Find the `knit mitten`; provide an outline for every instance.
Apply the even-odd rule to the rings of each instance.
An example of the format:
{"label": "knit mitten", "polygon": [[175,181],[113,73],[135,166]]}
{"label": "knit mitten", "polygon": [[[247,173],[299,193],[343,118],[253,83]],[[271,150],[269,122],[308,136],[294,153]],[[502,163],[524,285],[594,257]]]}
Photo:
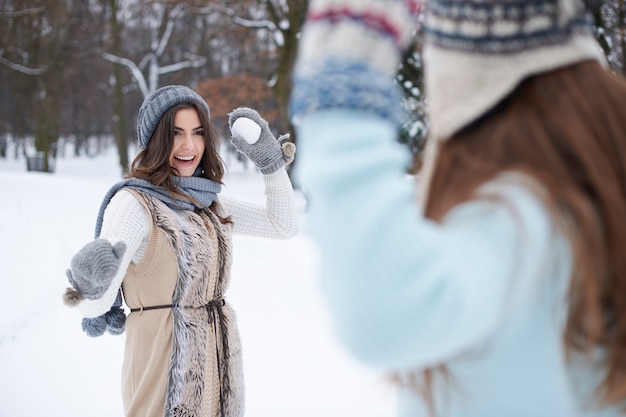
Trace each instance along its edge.
{"label": "knit mitten", "polygon": [[394,80],[402,54],[411,40],[421,6],[419,0],[312,0],[307,13],[307,19],[303,29],[295,75],[295,87],[291,101],[291,111],[295,117],[302,117],[319,110],[338,109],[365,111],[399,122],[402,117],[401,103],[402,95]]}
{"label": "knit mitten", "polygon": [[287,137],[281,135],[281,141],[277,140],[270,130],[267,121],[262,118],[257,111],[243,106],[232,111],[229,115],[229,126],[231,133],[231,141],[237,150],[247,156],[257,167],[264,174],[270,174],[276,171],[287,163],[292,161],[295,150],[295,145],[287,145],[288,142],[284,142]]}
{"label": "knit mitten", "polygon": [[112,281],[118,270],[121,259],[127,247],[123,241],[113,245],[105,239],[97,239],[83,247],[71,260],[71,268],[66,271],[68,279],[73,288],[68,288],[65,295],[65,303],[72,306],[76,305],[86,298],[92,300],[101,298],[102,296],[110,286]]}

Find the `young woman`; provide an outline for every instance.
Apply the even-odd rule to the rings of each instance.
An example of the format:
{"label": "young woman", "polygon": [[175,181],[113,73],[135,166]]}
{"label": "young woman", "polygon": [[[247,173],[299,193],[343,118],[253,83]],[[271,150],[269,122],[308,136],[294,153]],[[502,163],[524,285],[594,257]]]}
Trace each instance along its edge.
{"label": "young woman", "polygon": [[[297,232],[297,220],[292,187],[284,166],[293,159],[293,152],[288,156],[257,112],[247,108],[235,109],[229,117],[233,145],[253,161],[264,175],[267,199],[265,207],[218,197],[225,169],[218,153],[218,137],[209,119],[209,107],[198,94],[185,86],[165,86],[147,97],[139,110],[137,132],[140,150],[126,179],[113,186],[102,203],[96,228],[96,238],[73,257],[68,277],[73,287],[66,295],[66,301],[77,305],[85,317],[82,328],[94,337],[107,331],[117,335],[126,329],[126,344],[122,375],[122,393],[126,416],[154,417],[173,416],[242,416],[244,411],[244,391],[241,360],[241,349],[234,312],[224,297],[230,280],[231,254],[231,235],[235,233],[274,238],[290,238]],[[130,312],[127,320],[121,309],[120,288]]]}
{"label": "young woman", "polygon": [[418,188],[423,207],[416,206],[416,187],[406,181],[407,156],[397,143],[399,96],[394,79],[400,56],[421,13],[418,2],[374,0],[313,0],[303,33],[293,103],[299,126],[299,179],[312,199],[308,223],[322,254],[321,276],[339,336],[358,358],[391,374],[400,386],[399,415],[408,416],[486,417],[491,416],[619,416],[626,405],[626,256],[626,82],[606,70],[601,48],[595,43],[583,3],[577,0],[543,1],[427,1],[425,8],[425,45],[423,55],[431,134]]}

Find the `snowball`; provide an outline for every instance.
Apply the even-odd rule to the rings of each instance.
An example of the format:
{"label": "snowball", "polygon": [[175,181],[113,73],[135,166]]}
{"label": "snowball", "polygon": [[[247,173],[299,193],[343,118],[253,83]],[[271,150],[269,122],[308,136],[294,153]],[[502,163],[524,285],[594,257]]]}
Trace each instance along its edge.
{"label": "snowball", "polygon": [[241,117],[236,119],[232,126],[231,131],[234,136],[238,136],[244,139],[247,143],[251,145],[257,142],[260,136],[261,131],[261,127],[257,123],[250,119],[245,117]]}

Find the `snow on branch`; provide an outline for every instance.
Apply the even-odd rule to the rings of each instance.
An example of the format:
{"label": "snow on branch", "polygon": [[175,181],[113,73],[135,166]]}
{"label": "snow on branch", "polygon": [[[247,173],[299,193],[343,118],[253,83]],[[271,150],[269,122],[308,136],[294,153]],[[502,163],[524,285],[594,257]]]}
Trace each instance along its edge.
{"label": "snow on branch", "polygon": [[104,52],[102,55],[103,58],[111,62],[125,66],[129,71],[137,83],[144,97],[147,97],[150,93],[144,76],[142,72],[132,60],[126,58],[120,57]]}
{"label": "snow on branch", "polygon": [[0,49],[0,62],[10,68],[21,73],[29,75],[40,75],[44,73],[48,68],[48,66],[37,68],[32,68],[21,65],[11,61],[3,57],[2,55],[4,51]]}
{"label": "snow on branch", "polygon": [[166,27],[162,36],[158,43],[155,53],[159,58],[163,53],[169,41],[174,28],[176,18],[178,17],[183,10],[185,6],[183,3],[179,3],[172,9],[166,18],[167,22]]}
{"label": "snow on branch", "polygon": [[195,68],[200,67],[206,63],[207,59],[204,57],[194,56],[189,59],[185,61],[182,61],[178,63],[160,67],[159,72],[160,75],[178,71],[183,69],[192,67]]}
{"label": "snow on branch", "polygon": [[274,23],[268,20],[251,20],[243,18],[236,16],[232,16],[233,23],[243,27],[254,29],[267,29],[273,31],[277,30],[277,29]]}
{"label": "snow on branch", "polygon": [[252,29],[266,29],[272,31],[276,31],[277,29],[276,25],[270,20],[255,20],[243,18],[237,15],[237,14],[232,8],[215,6],[210,6],[205,8],[199,8],[194,11],[199,14],[211,14],[216,13],[228,16],[232,19],[232,22],[240,26]]}
{"label": "snow on branch", "polygon": [[139,69],[143,70],[148,63],[149,62],[154,59],[154,53],[151,51],[145,55],[142,59],[137,66],[138,66]]}
{"label": "snow on branch", "polygon": [[45,6],[34,8],[14,11],[4,11],[0,12],[0,18],[8,18],[19,17],[27,15],[32,15],[44,12],[45,10]]}

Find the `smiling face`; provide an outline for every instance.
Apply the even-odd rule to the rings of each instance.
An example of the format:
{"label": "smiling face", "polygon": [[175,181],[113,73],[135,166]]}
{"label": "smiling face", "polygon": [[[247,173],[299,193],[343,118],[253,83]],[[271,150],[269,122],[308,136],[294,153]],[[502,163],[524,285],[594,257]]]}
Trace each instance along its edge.
{"label": "smiling face", "polygon": [[205,140],[203,128],[196,110],[192,108],[184,108],[177,111],[174,120],[174,135],[173,146],[169,160],[171,166],[177,169],[181,177],[193,175],[201,160],[205,150]]}

